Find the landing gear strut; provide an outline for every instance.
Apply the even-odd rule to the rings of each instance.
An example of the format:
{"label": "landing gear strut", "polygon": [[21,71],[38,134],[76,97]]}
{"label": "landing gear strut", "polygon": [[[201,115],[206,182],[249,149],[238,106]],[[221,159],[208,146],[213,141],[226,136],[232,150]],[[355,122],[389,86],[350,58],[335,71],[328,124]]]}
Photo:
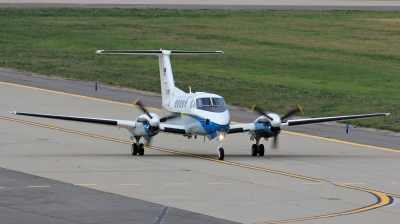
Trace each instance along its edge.
{"label": "landing gear strut", "polygon": [[131,153],[132,155],[136,155],[138,154],[142,156],[143,154],[144,156],[144,144],[140,143],[139,145],[140,137],[141,136],[135,136],[136,142],[132,144],[131,149]]}
{"label": "landing gear strut", "polygon": [[253,156],[257,156],[257,154],[260,156],[264,156],[265,152],[265,149],[263,144],[259,144],[260,137],[256,136],[255,138],[256,140],[256,144],[253,144],[251,150],[251,155]]}
{"label": "landing gear strut", "polygon": [[219,160],[223,160],[224,158],[223,139],[224,141],[225,135],[226,134],[221,133],[219,135],[218,133],[217,141],[219,142],[219,146],[217,147],[218,157]]}

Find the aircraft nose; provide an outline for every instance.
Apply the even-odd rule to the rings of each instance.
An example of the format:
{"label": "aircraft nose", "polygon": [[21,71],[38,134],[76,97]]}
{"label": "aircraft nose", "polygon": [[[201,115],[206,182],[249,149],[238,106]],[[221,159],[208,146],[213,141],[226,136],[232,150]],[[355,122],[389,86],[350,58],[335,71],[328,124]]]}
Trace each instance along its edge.
{"label": "aircraft nose", "polygon": [[219,115],[217,119],[215,119],[214,123],[221,125],[228,125],[230,122],[230,118],[229,113],[225,112],[227,113],[223,113]]}

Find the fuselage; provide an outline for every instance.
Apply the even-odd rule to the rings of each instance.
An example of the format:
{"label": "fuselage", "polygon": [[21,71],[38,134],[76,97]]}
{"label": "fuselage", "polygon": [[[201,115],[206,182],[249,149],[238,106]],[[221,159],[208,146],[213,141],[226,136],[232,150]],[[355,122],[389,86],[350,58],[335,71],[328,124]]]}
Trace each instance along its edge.
{"label": "fuselage", "polygon": [[167,99],[163,103],[163,115],[166,116],[172,114],[180,114],[182,118],[173,119],[169,123],[177,125],[182,125],[186,126],[188,135],[209,135],[212,139],[219,133],[228,133],[230,126],[230,115],[223,98],[219,95],[208,93],[198,92],[196,93],[190,93],[180,94]]}

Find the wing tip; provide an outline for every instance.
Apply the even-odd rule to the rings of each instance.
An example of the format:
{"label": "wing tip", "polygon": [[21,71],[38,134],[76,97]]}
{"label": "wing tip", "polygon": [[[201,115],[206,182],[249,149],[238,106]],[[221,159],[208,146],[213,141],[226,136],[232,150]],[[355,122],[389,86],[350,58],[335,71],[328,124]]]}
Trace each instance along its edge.
{"label": "wing tip", "polygon": [[101,54],[104,50],[98,50],[94,53],[98,54]]}
{"label": "wing tip", "polygon": [[10,114],[17,114],[17,112],[15,111],[9,111]]}

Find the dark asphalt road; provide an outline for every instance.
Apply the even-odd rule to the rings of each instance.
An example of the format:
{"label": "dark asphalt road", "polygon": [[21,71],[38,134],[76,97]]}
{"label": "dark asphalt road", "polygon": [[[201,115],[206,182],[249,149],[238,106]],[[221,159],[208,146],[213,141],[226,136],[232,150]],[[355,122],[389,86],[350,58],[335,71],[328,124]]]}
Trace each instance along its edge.
{"label": "dark asphalt road", "polygon": [[[130,223],[155,223],[161,215],[165,215],[162,224],[190,223],[227,223],[235,223],[232,222],[174,208],[169,208],[166,214],[162,214],[164,206],[157,204],[91,189],[31,175],[6,169],[0,168],[0,223],[5,224],[38,223],[54,224],[99,223],[119,223],[123,224]],[[50,186],[48,187],[27,187],[29,186]]]}

